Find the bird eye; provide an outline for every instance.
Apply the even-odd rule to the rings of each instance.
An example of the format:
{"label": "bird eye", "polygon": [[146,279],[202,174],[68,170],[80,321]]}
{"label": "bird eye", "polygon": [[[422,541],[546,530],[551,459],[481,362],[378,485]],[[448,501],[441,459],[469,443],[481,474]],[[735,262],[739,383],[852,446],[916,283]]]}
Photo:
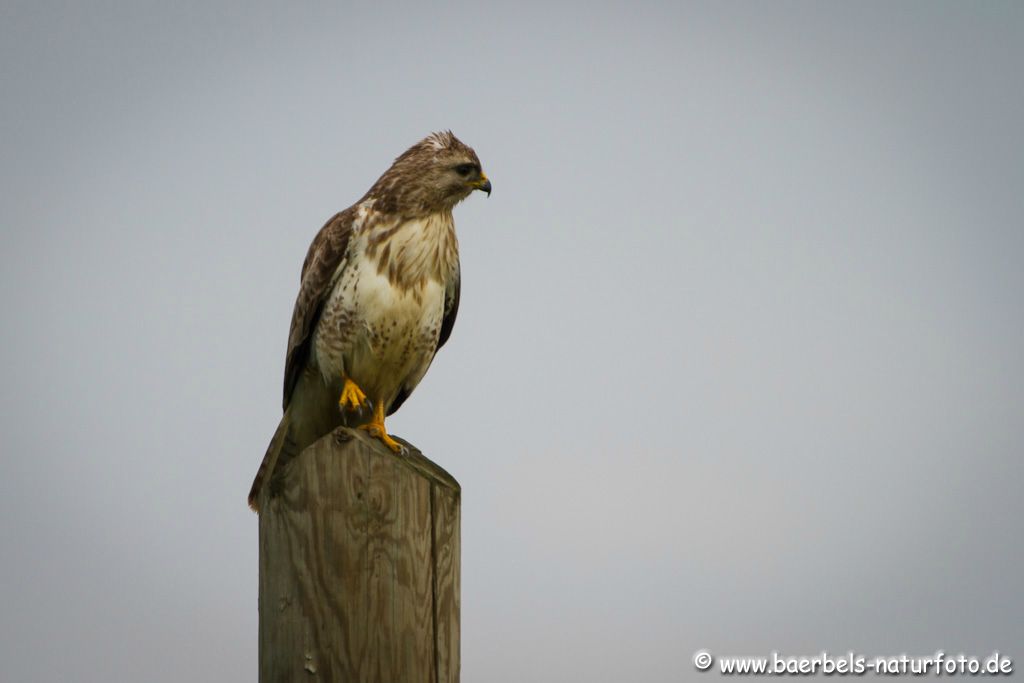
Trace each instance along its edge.
{"label": "bird eye", "polygon": [[455,166],[455,170],[459,175],[463,176],[467,176],[474,170],[475,166],[470,163],[466,163]]}

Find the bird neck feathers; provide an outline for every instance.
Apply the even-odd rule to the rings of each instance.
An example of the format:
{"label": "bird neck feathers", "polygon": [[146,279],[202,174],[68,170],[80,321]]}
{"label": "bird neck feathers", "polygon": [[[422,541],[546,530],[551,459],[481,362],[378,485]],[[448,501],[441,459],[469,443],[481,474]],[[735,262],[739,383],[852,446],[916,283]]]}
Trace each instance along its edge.
{"label": "bird neck feathers", "polygon": [[376,264],[378,273],[387,276],[392,285],[404,290],[419,289],[430,278],[444,285],[450,280],[458,266],[458,247],[451,210],[431,214],[421,218],[401,220],[394,222],[379,222],[369,225],[366,234],[366,256]]}

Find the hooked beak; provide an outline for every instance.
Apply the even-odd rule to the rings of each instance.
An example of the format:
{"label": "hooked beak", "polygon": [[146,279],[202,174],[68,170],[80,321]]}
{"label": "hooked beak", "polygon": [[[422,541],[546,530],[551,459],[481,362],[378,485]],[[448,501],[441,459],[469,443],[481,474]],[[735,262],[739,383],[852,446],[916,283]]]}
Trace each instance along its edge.
{"label": "hooked beak", "polygon": [[481,171],[480,177],[477,181],[473,183],[474,189],[480,190],[485,192],[489,197],[491,192],[492,186],[490,180]]}

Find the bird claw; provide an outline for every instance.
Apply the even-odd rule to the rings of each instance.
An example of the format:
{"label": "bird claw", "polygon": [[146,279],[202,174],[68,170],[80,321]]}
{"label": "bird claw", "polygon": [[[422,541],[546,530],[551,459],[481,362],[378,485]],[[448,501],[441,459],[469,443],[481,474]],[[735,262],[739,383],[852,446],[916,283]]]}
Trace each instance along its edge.
{"label": "bird claw", "polygon": [[359,410],[369,402],[364,392],[351,380],[346,378],[339,402],[339,406],[343,409],[349,409],[355,411]]}
{"label": "bird claw", "polygon": [[374,422],[359,426],[359,428],[365,430],[372,436],[378,439],[391,450],[397,454],[405,455],[408,454],[408,448],[395,440],[391,436],[387,434],[386,430],[382,424]]}

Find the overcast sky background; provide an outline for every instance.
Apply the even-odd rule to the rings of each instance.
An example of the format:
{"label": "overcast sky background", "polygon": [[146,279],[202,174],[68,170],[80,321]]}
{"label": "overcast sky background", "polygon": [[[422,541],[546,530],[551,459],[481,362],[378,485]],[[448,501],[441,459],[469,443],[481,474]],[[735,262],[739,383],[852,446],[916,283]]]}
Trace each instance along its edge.
{"label": "overcast sky background", "polygon": [[699,647],[717,654],[860,652],[867,655],[1006,652],[1024,666],[1024,129],[1024,6],[1020,3],[548,3],[380,4],[53,3],[6,0],[0,7],[0,369],[0,418],[4,471],[0,481],[0,679],[7,681],[253,681],[257,670],[257,520],[244,503],[251,479],[278,420],[286,335],[305,249],[325,218],[354,202],[404,149],[433,130],[449,128],[477,150],[495,189],[456,208],[464,285],[455,333],[412,398],[388,424],[455,475],[463,486],[462,656],[465,681],[674,681],[698,678],[690,659]]}

